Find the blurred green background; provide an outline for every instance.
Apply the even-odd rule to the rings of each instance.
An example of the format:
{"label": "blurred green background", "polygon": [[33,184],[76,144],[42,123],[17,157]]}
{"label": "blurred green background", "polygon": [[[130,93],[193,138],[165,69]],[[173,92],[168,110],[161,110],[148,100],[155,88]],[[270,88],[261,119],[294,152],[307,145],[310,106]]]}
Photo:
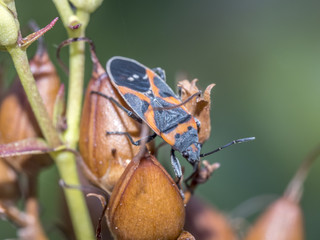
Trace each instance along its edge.
{"label": "blurred green background", "polygon": [[[204,153],[237,138],[255,136],[256,141],[232,147],[206,158],[212,162],[220,162],[221,166],[208,183],[199,187],[197,194],[234,217],[243,217],[250,214],[248,209],[238,207],[248,199],[261,195],[280,196],[306,154],[319,142],[320,130],[319,124],[320,116],[320,1],[285,0],[281,1],[271,0],[217,1],[207,0],[201,1],[187,0],[145,1],[105,0],[100,8],[92,16],[86,35],[95,42],[98,56],[103,64],[111,57],[115,55],[125,56],[136,59],[150,67],[160,66],[166,70],[168,84],[175,89],[177,73],[186,73],[189,79],[198,78],[200,87],[204,88],[211,83],[216,83],[212,93],[212,136],[202,149]],[[313,166],[305,185],[305,190],[301,203],[305,218],[306,239],[315,240],[320,239],[320,201],[319,182],[320,162]],[[58,218],[58,210],[56,193],[59,189],[56,169],[53,167],[41,173],[40,194],[45,226],[49,228]],[[17,0],[16,4],[21,25],[25,26],[30,19],[36,20],[43,27],[59,14],[51,1],[27,1]],[[54,59],[56,46],[67,37],[60,21],[45,37],[51,55]],[[14,228],[8,223],[0,221],[0,239],[10,238],[14,237]],[[163,150],[158,159],[169,163],[168,151]],[[88,56],[86,73],[88,81],[91,73],[91,64]],[[59,239],[60,235],[51,231],[51,239]],[[188,164],[181,158],[181,163],[189,168]],[[249,216],[250,222],[258,215]],[[63,81],[67,77],[60,71]],[[62,54],[67,58],[67,50]],[[29,52],[32,57],[32,48]]]}

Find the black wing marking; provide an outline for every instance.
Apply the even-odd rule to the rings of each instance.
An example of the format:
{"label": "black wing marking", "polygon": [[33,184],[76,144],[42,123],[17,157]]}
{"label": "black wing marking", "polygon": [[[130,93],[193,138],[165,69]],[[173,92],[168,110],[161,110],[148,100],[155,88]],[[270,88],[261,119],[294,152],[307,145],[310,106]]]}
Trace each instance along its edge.
{"label": "black wing marking", "polygon": [[[155,73],[154,83],[160,91],[159,92],[160,97],[155,96],[153,91],[151,89],[150,83],[146,71],[147,67],[132,59],[117,56],[110,59],[107,63],[107,71],[112,81],[119,86],[124,86],[145,95],[150,101],[152,108],[171,107],[175,105],[161,98],[172,97],[178,99],[170,87],[159,77]],[[180,123],[190,121],[191,115],[178,106],[177,108],[161,110],[155,110],[154,114],[156,125],[159,131],[163,133],[168,133],[173,130]],[[145,120],[144,115],[150,104],[142,100],[138,96],[128,93],[121,93],[121,94],[129,105],[139,117]]]}
{"label": "black wing marking", "polygon": [[124,86],[136,91],[143,93],[148,91],[150,88],[150,83],[147,75],[146,74],[146,68],[136,61],[134,60],[122,57],[112,57],[107,63],[107,71],[111,79],[116,85],[120,86]]}
{"label": "black wing marking", "polygon": [[160,90],[159,93],[160,96],[164,98],[169,97],[173,97],[177,99],[179,98],[176,95],[163,79],[160,78],[156,76],[154,78],[154,83],[156,87]]}
{"label": "black wing marking", "polygon": [[144,114],[147,110],[149,106],[149,103],[145,101],[140,99],[139,97],[135,95],[130,93],[127,93],[123,95],[124,98],[128,104],[140,118],[144,120]]}
{"label": "black wing marking", "polygon": [[[154,113],[156,125],[160,132],[164,133],[168,133],[175,129],[178,125],[179,124],[189,121],[191,117],[192,116],[181,108],[177,107],[179,108],[160,110],[155,110]],[[157,97],[155,97],[151,102],[152,107],[158,109],[162,107],[170,107],[174,106],[173,104],[169,103],[162,99]]]}

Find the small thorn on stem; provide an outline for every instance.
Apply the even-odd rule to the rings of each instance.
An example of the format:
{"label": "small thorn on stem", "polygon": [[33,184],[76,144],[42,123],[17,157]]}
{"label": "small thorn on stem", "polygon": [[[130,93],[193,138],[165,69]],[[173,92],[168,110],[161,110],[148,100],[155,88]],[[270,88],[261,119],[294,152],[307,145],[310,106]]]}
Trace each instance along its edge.
{"label": "small thorn on stem", "polygon": [[55,19],[50,22],[47,26],[35,32],[30,34],[26,37],[21,39],[19,42],[19,46],[22,48],[26,48],[28,47],[35,41],[43,35],[53,27],[58,20],[60,18],[56,17]]}

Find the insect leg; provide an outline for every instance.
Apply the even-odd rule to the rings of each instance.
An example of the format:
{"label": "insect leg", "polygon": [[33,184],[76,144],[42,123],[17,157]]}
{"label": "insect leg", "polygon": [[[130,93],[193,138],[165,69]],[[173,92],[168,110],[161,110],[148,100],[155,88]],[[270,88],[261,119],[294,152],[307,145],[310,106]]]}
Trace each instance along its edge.
{"label": "insect leg", "polygon": [[166,82],[166,75],[165,70],[159,67],[151,69],[157,74],[158,74],[161,79],[165,82]]}
{"label": "insect leg", "polygon": [[200,164],[198,164],[201,162],[198,162],[198,163],[193,165],[193,170],[190,176],[185,179],[184,181],[187,185],[189,181],[194,178],[197,173],[198,175],[199,167],[200,169]]}
{"label": "insect leg", "polygon": [[175,174],[178,179],[177,182],[179,183],[182,176],[182,172],[180,163],[178,159],[177,158],[174,153],[174,149],[171,149],[171,163]]}
{"label": "insect leg", "polygon": [[141,117],[140,119],[135,113],[134,115],[134,113],[123,106],[116,100],[112,97],[106,95],[100,92],[96,91],[91,91],[91,94],[96,94],[105,98],[113,102],[114,104],[125,112],[127,113],[127,115],[140,123],[142,123]]}
{"label": "insect leg", "polygon": [[201,125],[200,119],[199,121],[198,119],[194,117],[194,119],[196,123],[198,130],[200,129]]}
{"label": "insect leg", "polygon": [[[115,134],[116,135],[126,135],[130,141],[133,145],[138,146],[142,143],[141,142],[142,139],[135,141],[132,139],[131,135],[127,132],[106,132],[107,135]],[[146,137],[147,138],[146,143],[147,143],[153,140],[157,135],[156,133],[155,133],[151,135]]]}

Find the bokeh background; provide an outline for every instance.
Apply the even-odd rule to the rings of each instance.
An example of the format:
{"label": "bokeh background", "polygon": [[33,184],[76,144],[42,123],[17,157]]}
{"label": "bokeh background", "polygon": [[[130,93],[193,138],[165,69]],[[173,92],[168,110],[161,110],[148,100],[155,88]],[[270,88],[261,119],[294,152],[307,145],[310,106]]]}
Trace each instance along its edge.
{"label": "bokeh background", "polygon": [[[166,70],[168,84],[175,89],[177,76],[182,73],[187,75],[189,79],[198,78],[200,87],[204,88],[211,83],[216,83],[212,93],[213,98],[212,111],[212,136],[202,149],[204,153],[237,138],[255,136],[256,141],[231,147],[206,158],[212,162],[220,162],[221,166],[208,183],[199,187],[196,194],[214,205],[234,218],[247,217],[248,221],[253,221],[257,215],[242,203],[257,196],[263,196],[257,201],[268,202],[273,197],[280,196],[304,157],[320,140],[320,2],[300,0],[246,0],[242,1],[208,0],[199,1],[189,0],[138,1],[122,0],[105,0],[100,8],[92,16],[86,35],[95,42],[98,56],[103,64],[112,56],[119,55],[136,59],[150,67],[160,66]],[[305,185],[305,189],[301,203],[305,218],[306,240],[316,240],[320,239],[320,203],[319,180],[320,165],[318,161],[312,168]],[[61,235],[52,226],[54,222],[59,221],[59,191],[57,171],[54,166],[41,173],[40,191],[43,219],[52,239],[60,239]],[[36,20],[43,27],[58,15],[52,1],[16,0],[20,24],[24,27],[30,19]],[[51,55],[54,59],[56,46],[67,37],[60,20],[56,25],[45,37]],[[13,238],[15,230],[9,223],[0,220],[0,239]],[[165,147],[158,158],[170,168],[168,151],[170,147]],[[88,82],[91,71],[90,59],[88,56],[86,74]],[[7,78],[14,77],[12,65]],[[183,165],[190,169],[186,161],[180,157]],[[68,78],[60,71],[63,81]],[[6,53],[1,53],[1,59],[6,58]],[[62,57],[68,57],[66,48]],[[29,50],[31,57],[34,49]]]}

